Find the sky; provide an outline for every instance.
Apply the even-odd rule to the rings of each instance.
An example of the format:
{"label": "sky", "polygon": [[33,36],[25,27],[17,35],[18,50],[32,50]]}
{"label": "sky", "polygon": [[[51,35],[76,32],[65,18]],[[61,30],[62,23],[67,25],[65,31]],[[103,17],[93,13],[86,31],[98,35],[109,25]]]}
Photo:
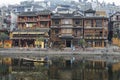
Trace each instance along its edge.
{"label": "sky", "polygon": [[[21,1],[25,1],[23,0],[0,0],[0,5],[15,4],[18,3]],[[120,0],[97,0],[101,2],[103,1],[107,3],[110,3],[115,2],[116,5],[120,5]],[[37,1],[43,1],[41,0],[34,0]],[[87,0],[90,1],[92,0]],[[74,0],[76,1],[78,0]],[[94,1],[95,0],[93,0],[93,1]]]}

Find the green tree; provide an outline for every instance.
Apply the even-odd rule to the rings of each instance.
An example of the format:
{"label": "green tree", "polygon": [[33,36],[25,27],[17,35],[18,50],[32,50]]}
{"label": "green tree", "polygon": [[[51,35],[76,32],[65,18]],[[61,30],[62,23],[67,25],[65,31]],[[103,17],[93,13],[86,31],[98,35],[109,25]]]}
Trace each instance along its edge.
{"label": "green tree", "polygon": [[86,43],[84,39],[80,39],[79,44],[83,49],[84,51],[85,49]]}
{"label": "green tree", "polygon": [[84,39],[80,39],[79,44],[81,47],[85,46],[85,40]]}
{"label": "green tree", "polygon": [[44,41],[44,38],[43,37],[39,37],[38,39],[37,37],[37,41]]}
{"label": "green tree", "polygon": [[116,38],[118,37],[118,34],[114,34],[113,37]]}
{"label": "green tree", "polygon": [[4,47],[4,41],[10,38],[9,37],[7,34],[3,33],[1,33],[0,36],[0,42],[1,40],[3,44],[2,47]]}

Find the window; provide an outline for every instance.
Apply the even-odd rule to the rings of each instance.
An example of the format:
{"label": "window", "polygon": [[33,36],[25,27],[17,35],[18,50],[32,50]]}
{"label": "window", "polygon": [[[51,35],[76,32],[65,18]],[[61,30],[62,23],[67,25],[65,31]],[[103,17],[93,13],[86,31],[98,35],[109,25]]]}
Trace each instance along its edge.
{"label": "window", "polygon": [[87,27],[91,27],[92,25],[91,26],[92,22],[91,20],[86,20],[85,26]]}
{"label": "window", "polygon": [[98,41],[95,42],[95,47],[101,47],[102,46],[102,42]]}
{"label": "window", "polygon": [[59,32],[59,30],[57,29],[55,29],[55,34],[58,34]]}
{"label": "window", "polygon": [[27,9],[27,11],[31,11],[31,9]]}
{"label": "window", "polygon": [[41,27],[48,27],[48,22],[41,22]]}
{"label": "window", "polygon": [[82,25],[82,20],[74,20],[74,24],[77,25],[83,26]]}
{"label": "window", "polygon": [[52,23],[54,25],[59,25],[60,24],[60,20],[53,20]]}
{"label": "window", "polygon": [[72,33],[72,29],[62,29],[61,32],[64,33]]}
{"label": "window", "polygon": [[53,23],[56,25],[59,25],[59,20],[57,20]]}
{"label": "window", "polygon": [[95,14],[91,13],[87,13],[86,16],[93,16]]}
{"label": "window", "polygon": [[100,36],[102,36],[102,31],[100,31]]}
{"label": "window", "polygon": [[102,20],[96,20],[96,27],[102,27]]}
{"label": "window", "polygon": [[42,19],[43,18],[48,18],[48,16],[47,15],[43,15],[39,17]]}
{"label": "window", "polygon": [[62,24],[72,24],[72,20],[70,19],[63,19],[62,22]]}
{"label": "window", "polygon": [[120,20],[120,15],[117,15],[116,18],[116,20]]}
{"label": "window", "polygon": [[79,25],[80,23],[77,19],[75,22],[76,25]]}

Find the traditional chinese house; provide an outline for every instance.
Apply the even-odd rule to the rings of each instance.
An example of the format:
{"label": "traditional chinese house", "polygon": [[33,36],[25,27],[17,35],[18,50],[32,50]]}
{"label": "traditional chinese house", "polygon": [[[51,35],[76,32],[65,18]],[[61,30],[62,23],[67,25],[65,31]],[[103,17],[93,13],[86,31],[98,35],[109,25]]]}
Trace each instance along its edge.
{"label": "traditional chinese house", "polygon": [[43,10],[45,11],[35,12],[25,12],[21,13],[18,17],[18,22],[17,20],[18,26],[18,30],[17,30],[13,32],[12,31],[11,38],[13,41],[13,46],[26,47],[38,47],[45,48],[47,45],[49,37],[50,18],[51,12],[47,10]]}
{"label": "traditional chinese house", "polygon": [[84,12],[85,17],[84,15],[84,38],[88,46],[93,47],[105,47],[107,43],[108,31],[108,18],[104,16],[98,15],[96,15],[96,11],[95,11],[91,9],[90,9]]}
{"label": "traditional chinese house", "polygon": [[51,23],[51,34],[50,39],[51,37],[51,42],[52,42],[54,47],[58,47],[59,46],[71,48],[74,46],[78,46],[79,40],[83,38],[83,15],[80,13],[76,11],[77,12],[71,13],[59,14],[57,13],[52,15],[51,20],[52,20]]}

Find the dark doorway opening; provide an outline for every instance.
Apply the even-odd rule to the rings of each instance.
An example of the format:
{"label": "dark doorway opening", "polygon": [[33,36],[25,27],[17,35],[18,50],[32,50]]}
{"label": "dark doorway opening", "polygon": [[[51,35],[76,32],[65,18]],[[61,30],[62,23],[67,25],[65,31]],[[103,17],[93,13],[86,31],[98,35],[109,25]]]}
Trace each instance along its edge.
{"label": "dark doorway opening", "polygon": [[66,47],[71,47],[71,40],[67,40],[66,43]]}

